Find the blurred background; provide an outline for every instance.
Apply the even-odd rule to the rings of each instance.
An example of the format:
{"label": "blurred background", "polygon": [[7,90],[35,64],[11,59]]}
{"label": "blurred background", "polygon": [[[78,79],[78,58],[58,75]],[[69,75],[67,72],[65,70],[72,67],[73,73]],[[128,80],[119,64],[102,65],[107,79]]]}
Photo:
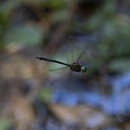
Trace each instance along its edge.
{"label": "blurred background", "polygon": [[[130,46],[130,0],[44,0],[1,0],[0,3],[0,130],[89,130],[130,130]],[[77,73],[71,72],[69,68],[63,69],[57,69],[64,66],[53,63],[49,63],[37,60],[35,56],[42,56],[47,57],[71,64],[77,59],[81,53],[80,63],[87,65],[88,71],[85,73]]]}

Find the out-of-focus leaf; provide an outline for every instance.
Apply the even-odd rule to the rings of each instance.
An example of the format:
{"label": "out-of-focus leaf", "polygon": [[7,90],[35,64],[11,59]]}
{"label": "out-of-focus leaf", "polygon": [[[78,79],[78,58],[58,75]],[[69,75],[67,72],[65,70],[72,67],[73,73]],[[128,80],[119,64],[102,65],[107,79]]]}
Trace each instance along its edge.
{"label": "out-of-focus leaf", "polygon": [[107,21],[103,23],[105,24],[102,26],[102,30],[101,37],[98,42],[99,42],[98,46],[100,54],[101,54],[107,58],[111,56],[117,57],[122,56],[130,55],[130,43],[129,45],[130,37],[129,38],[130,30],[130,21],[127,16],[121,15],[115,15],[115,17],[113,17]]}
{"label": "out-of-focus leaf", "polygon": [[116,8],[117,0],[110,0],[108,1],[106,0],[105,4],[103,8],[103,11],[102,11],[106,19],[107,18],[108,19],[112,16],[113,16],[114,13],[115,15]]}
{"label": "out-of-focus leaf", "polygon": [[51,17],[53,23],[59,22],[64,20],[68,17],[69,13],[68,15],[68,10],[62,9],[63,10],[59,10],[53,13],[55,14],[52,15],[52,19]]}
{"label": "out-of-focus leaf", "polygon": [[5,119],[0,119],[0,130],[6,130],[10,127],[11,123],[9,120]]}
{"label": "out-of-focus leaf", "polygon": [[20,1],[16,0],[13,0],[5,2],[4,3],[0,5],[0,12],[4,14],[4,15],[8,15],[12,10],[13,9],[17,6],[18,6],[19,3],[20,5]]}
{"label": "out-of-focus leaf", "polygon": [[49,7],[54,8],[61,8],[61,7],[65,6],[65,5],[67,1],[68,0],[44,0],[43,4]]}
{"label": "out-of-focus leaf", "polygon": [[29,1],[25,0],[19,0],[19,1],[29,4],[43,4],[45,0],[27,0]]}
{"label": "out-of-focus leaf", "polygon": [[88,63],[87,65],[89,69],[87,73],[90,74],[96,71],[99,71],[99,67],[100,69],[102,62],[101,64],[101,60],[97,58],[98,59],[94,59],[90,60],[89,58]]}
{"label": "out-of-focus leaf", "polygon": [[47,103],[51,101],[51,90],[48,88],[43,88],[38,90],[38,95],[42,101],[47,102]]}
{"label": "out-of-focus leaf", "polygon": [[116,71],[120,72],[129,71],[130,69],[130,59],[119,59],[112,61],[109,66],[109,69],[112,71]]}
{"label": "out-of-focus leaf", "polygon": [[[88,31],[94,31],[100,28],[101,29],[107,25],[105,25],[109,20],[111,21],[113,17],[114,13],[115,15],[115,11],[116,7],[115,9],[116,5],[115,7],[116,3],[116,0],[111,0],[107,2],[106,0],[106,2],[103,7],[104,8],[102,8],[96,12],[94,16],[92,16],[88,21],[87,19],[87,23],[85,25],[85,29]],[[110,30],[108,31],[111,31],[111,27]]]}
{"label": "out-of-focus leaf", "polygon": [[103,21],[103,16],[101,14],[97,14],[95,15],[90,19],[88,20],[84,27],[84,30],[91,31],[89,32],[94,31],[102,25]]}
{"label": "out-of-focus leaf", "polygon": [[35,44],[40,43],[43,38],[43,30],[40,28],[35,26],[29,25],[23,25],[25,26],[14,27],[10,28],[10,29],[7,33],[5,37],[5,42],[8,43],[13,43],[28,44],[26,45],[33,44],[31,45]]}

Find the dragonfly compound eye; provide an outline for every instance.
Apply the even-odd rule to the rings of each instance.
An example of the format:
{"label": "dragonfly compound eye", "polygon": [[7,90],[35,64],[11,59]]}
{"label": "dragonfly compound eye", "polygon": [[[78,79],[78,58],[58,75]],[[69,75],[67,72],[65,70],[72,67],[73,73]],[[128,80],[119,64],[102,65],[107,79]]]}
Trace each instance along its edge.
{"label": "dragonfly compound eye", "polygon": [[81,72],[87,72],[87,67],[85,66],[81,66]]}

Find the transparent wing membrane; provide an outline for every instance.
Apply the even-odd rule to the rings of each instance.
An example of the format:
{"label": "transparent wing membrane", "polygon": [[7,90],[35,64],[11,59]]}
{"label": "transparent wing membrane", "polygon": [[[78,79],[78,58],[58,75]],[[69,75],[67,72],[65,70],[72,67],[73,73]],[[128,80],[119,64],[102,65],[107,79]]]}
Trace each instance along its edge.
{"label": "transparent wing membrane", "polygon": [[79,57],[78,55],[77,62],[79,63],[82,57],[84,57],[85,53],[86,55],[86,50],[82,50],[84,51],[81,51]]}
{"label": "transparent wing membrane", "polygon": [[49,69],[49,72],[59,71],[63,71],[64,70],[69,69],[69,67],[65,67],[67,66],[59,68]]}

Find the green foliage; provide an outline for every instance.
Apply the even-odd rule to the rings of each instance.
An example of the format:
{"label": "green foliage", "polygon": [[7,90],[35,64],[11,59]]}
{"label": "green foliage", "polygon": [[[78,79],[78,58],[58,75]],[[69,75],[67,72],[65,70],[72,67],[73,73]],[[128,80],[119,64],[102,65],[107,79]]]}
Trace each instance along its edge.
{"label": "green foliage", "polygon": [[86,31],[91,32],[99,31],[100,33],[99,37],[97,41],[97,46],[99,54],[105,58],[106,59],[108,59],[113,56],[115,57],[130,56],[130,43],[129,45],[130,39],[129,35],[130,33],[130,22],[129,18],[125,15],[117,15],[115,9],[116,11],[116,7],[117,3],[116,0],[112,1],[106,1],[106,3],[103,7],[102,9],[98,10],[98,12],[90,19],[88,21],[86,25]]}
{"label": "green foliage", "polygon": [[9,2],[5,2],[5,3],[0,5],[0,49],[3,48],[4,48],[4,43],[3,38],[4,40],[4,34],[5,36],[8,26],[10,17],[9,19],[9,15],[10,15],[12,9],[16,6],[15,5]]}
{"label": "green foliage", "polygon": [[13,10],[13,9],[19,5],[20,3],[20,1],[18,0],[10,0],[12,1],[7,1],[0,5],[0,11],[3,15],[8,16],[9,16],[9,15]]}
{"label": "green foliage", "polygon": [[6,130],[11,126],[11,122],[9,120],[5,119],[0,119],[0,130]]}
{"label": "green foliage", "polygon": [[97,30],[102,28],[106,26],[105,24],[109,21],[113,20],[113,19],[115,16],[116,2],[115,0],[111,1],[107,2],[109,1],[107,1],[102,8],[97,11],[88,21],[87,19],[87,24],[86,22],[85,27],[86,31],[93,32],[93,31],[97,31]]}
{"label": "green foliage", "polygon": [[40,27],[38,27],[31,25],[25,25],[21,26],[11,27],[8,31],[5,37],[5,42],[8,43],[14,43],[32,45],[39,43],[40,43],[43,38],[43,29],[42,31]]}
{"label": "green foliage", "polygon": [[38,89],[37,93],[41,100],[47,103],[51,101],[51,90],[48,88],[42,88]]}
{"label": "green foliage", "polygon": [[65,6],[67,4],[68,0],[44,0],[43,3],[43,5],[51,8],[55,8],[56,9],[61,8]]}
{"label": "green foliage", "polygon": [[41,5],[41,8],[48,8],[53,10],[53,12],[51,16],[50,14],[50,18],[52,22],[52,24],[54,24],[61,21],[65,20],[68,15],[67,9],[66,9],[68,1],[69,0],[42,0],[36,0],[38,1],[33,0],[27,1],[23,0],[11,0],[13,1],[9,1],[3,2],[0,6],[0,48],[2,48],[7,45],[4,43],[10,43],[25,44],[33,45],[41,42],[42,39],[43,41],[43,33],[45,34],[42,29],[43,28],[38,27],[34,25],[27,25],[23,23],[22,25],[20,24],[19,24],[16,26],[13,25],[9,26],[10,25],[11,15],[16,8],[22,5],[28,5],[26,6],[33,4]]}
{"label": "green foliage", "polygon": [[112,61],[109,66],[110,71],[122,72],[126,72],[130,70],[130,59],[117,59],[113,61]]}
{"label": "green foliage", "polygon": [[55,11],[52,16],[51,19],[51,20],[53,24],[59,22],[66,20],[67,16],[68,18],[69,13],[67,9],[62,9]]}
{"label": "green foliage", "polygon": [[[117,7],[118,1],[116,0],[105,0],[105,2],[101,7],[96,10],[93,11],[95,11],[91,17],[87,17],[87,21],[80,21],[80,22],[76,19],[72,20],[70,25],[68,29],[68,31],[72,32],[72,34],[75,30],[79,30],[91,33],[94,32],[98,32],[98,37],[94,48],[93,49],[97,54],[100,57],[96,58],[91,58],[90,61],[90,70],[95,71],[101,66],[102,62],[104,62],[108,60],[110,61],[112,57],[116,58],[116,59],[130,56],[130,43],[129,45],[130,39],[129,35],[130,33],[130,22],[129,17],[125,14],[117,14]],[[26,6],[32,9],[33,9],[33,7],[36,3],[36,6],[34,10],[36,9],[40,14],[35,14],[41,17],[41,19],[48,18],[48,20],[43,21],[43,25],[47,22],[48,22],[53,25],[49,25],[49,29],[58,23],[62,21],[65,21],[66,19],[69,15],[69,4],[71,4],[71,1],[67,0],[36,0],[38,1],[32,0],[28,1],[24,0],[11,0],[13,1],[9,1],[3,2],[0,6],[0,48],[1,48],[7,44],[4,43],[12,43],[28,45],[34,45],[40,43],[44,39],[45,35],[45,31],[43,30],[43,26],[40,29],[40,27],[33,24],[28,24],[28,25],[23,22],[20,25],[18,22],[17,26],[14,25],[10,23],[11,19],[11,15],[15,9],[21,5],[28,5]],[[54,58],[55,59],[65,62],[69,63],[65,57],[56,55]],[[53,69],[62,67],[64,66],[52,63],[49,63],[49,69],[51,68]],[[77,14],[74,14],[75,18],[79,17],[78,16]],[[76,55],[79,55],[79,49],[76,53]],[[49,30],[48,34],[52,34],[50,33],[53,30]],[[70,53],[68,57],[72,57],[72,54]],[[15,19],[13,16],[13,20],[15,21]],[[40,9],[38,10],[39,6],[41,8]],[[41,9],[43,11],[38,11]],[[30,5],[34,5],[32,6],[30,7]],[[89,60],[89,58],[85,60]],[[89,0],[87,1],[90,2]],[[72,62],[71,60],[70,63]]]}
{"label": "green foliage", "polygon": [[[121,56],[130,55],[130,43],[129,45],[130,39],[129,35],[130,31],[130,21],[126,20],[126,18],[124,17],[121,23],[121,18],[122,17],[118,16],[117,17],[110,21],[105,24],[103,29],[102,36],[99,42],[100,42],[99,48],[100,46],[100,52],[103,52],[102,54],[104,55],[104,51],[106,53],[105,55],[119,57],[117,56]],[[105,51],[104,49],[105,47]]]}

